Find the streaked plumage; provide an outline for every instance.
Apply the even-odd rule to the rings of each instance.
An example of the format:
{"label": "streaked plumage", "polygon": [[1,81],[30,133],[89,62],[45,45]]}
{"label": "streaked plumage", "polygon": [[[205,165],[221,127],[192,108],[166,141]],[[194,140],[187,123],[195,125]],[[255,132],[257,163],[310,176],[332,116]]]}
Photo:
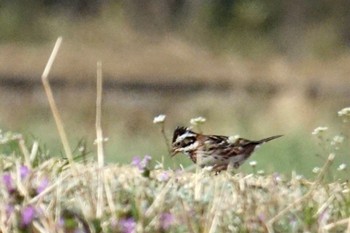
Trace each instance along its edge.
{"label": "streaked plumage", "polygon": [[256,141],[247,140],[243,138],[239,138],[232,142],[227,136],[211,135],[206,135],[195,132],[188,128],[182,127],[177,127],[174,132],[172,143],[172,151],[174,155],[180,152],[189,156],[194,163],[199,163],[200,167],[211,166],[217,172],[224,170],[226,170],[229,164],[236,168],[243,164],[251,155],[254,151],[256,147],[264,143],[282,136],[280,135],[270,137]]}

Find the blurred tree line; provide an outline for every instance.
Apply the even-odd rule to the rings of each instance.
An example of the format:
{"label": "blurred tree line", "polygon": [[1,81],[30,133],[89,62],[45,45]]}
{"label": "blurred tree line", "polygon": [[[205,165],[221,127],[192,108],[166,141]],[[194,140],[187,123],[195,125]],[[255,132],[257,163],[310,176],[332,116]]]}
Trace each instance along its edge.
{"label": "blurred tree line", "polygon": [[350,47],[350,1],[346,0],[284,0],[184,0],[33,0],[0,0],[0,41],[15,41],[34,42],[47,39],[45,27],[45,18],[51,16],[68,18],[73,23],[99,17],[106,12],[111,15],[121,13],[122,17],[118,19],[130,25],[136,30],[153,35],[158,36],[168,33],[178,33],[192,40],[209,45],[220,50],[233,51],[238,49],[243,52],[246,48],[250,53],[253,47],[258,52],[276,52],[294,56],[311,52],[320,56],[340,52]]}

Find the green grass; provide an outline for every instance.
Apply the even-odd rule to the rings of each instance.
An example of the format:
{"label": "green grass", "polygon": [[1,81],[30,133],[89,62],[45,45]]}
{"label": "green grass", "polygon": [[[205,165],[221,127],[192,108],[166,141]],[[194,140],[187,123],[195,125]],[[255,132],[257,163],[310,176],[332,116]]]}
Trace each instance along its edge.
{"label": "green grass", "polygon": [[[268,173],[277,172],[289,176],[294,171],[299,174],[309,178],[314,175],[312,168],[321,166],[325,159],[331,151],[327,151],[323,147],[318,145],[319,140],[309,132],[298,131],[289,133],[278,139],[263,145],[253,153],[250,159],[238,170],[244,172],[252,172],[252,168],[249,164],[250,161],[257,161],[257,165],[256,170],[262,170]],[[173,158],[169,157],[166,147],[159,129],[156,125],[152,125],[151,118],[145,128],[149,128],[149,134],[140,131],[139,135],[136,133],[132,133],[115,124],[106,126],[105,134],[108,140],[105,146],[105,158],[107,163],[129,164],[134,156],[141,156],[148,155],[152,156],[154,160],[163,161],[166,168],[177,169],[182,165],[185,167],[193,165],[191,160],[184,155],[179,154]],[[51,156],[59,157],[63,157],[63,150],[53,122],[51,120],[44,123],[41,121],[31,121],[24,131],[24,135],[28,142],[38,141],[43,149],[47,151]],[[75,123],[71,120],[67,126],[68,129],[76,129],[68,133],[72,149],[79,147],[79,141],[84,141],[88,158],[94,157],[95,146],[93,143],[95,136],[94,127],[80,126],[78,122]],[[341,163],[349,164],[350,160],[346,153],[348,143],[346,140],[339,151],[335,151],[337,155],[332,171],[336,169]],[[171,129],[169,126],[166,130],[169,138],[171,137]],[[329,144],[329,142],[321,142],[324,144]],[[339,177],[344,177],[344,174]]]}
{"label": "green grass", "polygon": [[[314,135],[291,134],[270,143],[265,144],[238,170],[223,172],[217,175],[205,169],[187,169],[191,162],[184,156],[179,156],[172,160],[168,156],[157,125],[154,125],[153,135],[140,135],[132,140],[126,136],[112,139],[108,142],[115,146],[106,150],[106,160],[111,162],[99,170],[94,149],[79,144],[78,149],[74,151],[74,160],[70,162],[62,156],[50,156],[49,147],[42,144],[35,145],[37,140],[14,133],[0,132],[0,177],[0,197],[2,201],[0,205],[0,232],[126,232],[311,232],[342,232],[350,230],[350,188],[347,167],[340,169],[339,163],[346,164],[347,140],[336,146],[332,144],[334,134],[332,129],[321,131]],[[319,151],[312,141],[312,137],[319,141]],[[255,159],[258,165],[252,166],[248,163]],[[60,148],[58,139],[54,144]],[[71,140],[71,144],[77,144],[76,140]],[[140,159],[131,158],[137,154]],[[348,113],[343,119],[350,118]],[[123,164],[117,164],[112,161],[118,161]],[[44,134],[49,131],[41,129]]]}
{"label": "green grass", "polygon": [[[1,209],[6,210],[1,212],[0,232],[71,232],[82,230],[86,232],[250,232],[314,232],[318,231],[335,232],[343,231],[348,228],[350,209],[350,187],[347,182],[339,181],[326,182],[324,178],[329,172],[333,162],[332,158],[326,160],[319,174],[308,180],[295,175],[288,177],[277,173],[260,175],[252,173],[238,173],[234,175],[228,172],[215,175],[205,170],[194,172],[164,169],[164,164],[156,163],[153,159],[143,164],[127,165],[109,164],[102,169],[103,179],[101,184],[96,162],[75,162],[69,165],[67,160],[56,158],[43,158],[39,149],[33,162],[25,166],[16,140],[10,140],[5,144],[13,149],[13,153],[3,155],[0,165],[0,187]],[[99,200],[97,191],[100,186],[103,190],[103,198]]]}

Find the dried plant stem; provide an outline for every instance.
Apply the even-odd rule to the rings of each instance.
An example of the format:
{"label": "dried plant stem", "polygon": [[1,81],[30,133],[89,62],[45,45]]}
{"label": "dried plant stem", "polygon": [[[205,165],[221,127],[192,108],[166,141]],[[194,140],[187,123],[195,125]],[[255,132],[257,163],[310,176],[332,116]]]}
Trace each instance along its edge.
{"label": "dried plant stem", "polygon": [[32,149],[30,155],[30,160],[32,163],[35,159],[36,158],[39,146],[39,143],[36,141],[35,140],[32,146]]}
{"label": "dried plant stem", "polygon": [[28,191],[24,185],[23,186],[21,175],[20,168],[21,164],[20,166],[20,161],[17,160],[16,163],[16,184],[18,188],[18,189],[23,196],[27,199],[29,198],[29,194]]}
{"label": "dried plant stem", "polygon": [[97,87],[96,108],[96,135],[97,139],[96,140],[97,146],[98,166],[101,169],[104,165],[104,157],[103,138],[103,133],[101,123],[101,118],[102,112],[101,108],[102,104],[102,88],[103,90],[102,83],[103,83],[102,78],[102,63],[98,61],[97,66]]}
{"label": "dried plant stem", "polygon": [[[29,199],[28,204],[33,204],[38,201],[38,200],[46,195],[54,191],[56,191],[61,189],[59,188],[62,181],[66,180],[67,178],[71,176],[71,174],[67,174],[62,177],[60,175],[56,182],[52,184],[52,185],[48,187],[42,192],[34,197],[30,200]],[[55,189],[57,186],[58,188],[55,190]],[[58,194],[61,194],[59,191]],[[59,198],[58,199],[59,201]]]}
{"label": "dried plant stem", "polygon": [[103,134],[101,124],[101,119],[102,91],[102,63],[98,61],[97,66],[97,87],[96,108],[96,142],[97,146],[98,166],[98,180],[97,201],[96,216],[97,218],[101,218],[103,211],[103,171],[104,161]]}
{"label": "dried plant stem", "polygon": [[109,206],[110,210],[110,211],[112,214],[116,213],[116,207],[113,201],[112,191],[110,185],[109,179],[113,179],[109,176],[107,178],[108,173],[107,171],[105,175],[104,173],[104,187],[106,195],[107,202]]}
{"label": "dried plant stem", "polygon": [[25,142],[22,135],[20,135],[19,140],[19,145],[22,152],[24,156],[25,164],[28,168],[32,168],[31,164],[30,155],[28,149],[25,144]]}
{"label": "dried plant stem", "polygon": [[188,209],[185,204],[183,200],[184,199],[180,199],[180,203],[181,203],[183,208],[183,212],[182,217],[185,219],[183,219],[187,226],[188,230],[188,232],[193,233],[195,232],[192,225],[190,220],[191,218],[191,217],[188,213]]}
{"label": "dried plant stem", "polygon": [[195,200],[198,201],[201,199],[201,192],[202,186],[201,182],[202,170],[200,166],[200,165],[202,161],[202,155],[199,154],[197,157],[196,167],[195,180]]}
{"label": "dried plant stem", "polygon": [[213,204],[212,205],[209,212],[208,211],[207,221],[207,225],[205,229],[208,229],[208,224],[210,224],[209,232],[208,230],[205,230],[205,232],[212,233],[216,232],[217,227],[218,225],[219,217],[221,210],[220,211],[220,206],[225,200],[224,193],[225,195],[223,186],[219,187],[219,185],[216,179],[214,189],[214,198],[211,204]]}
{"label": "dried plant stem", "polygon": [[[346,218],[346,219],[339,220],[339,221],[328,224],[324,226],[324,230],[328,231],[329,230],[337,226],[348,224],[350,222],[350,218]],[[349,227],[346,232],[345,230],[346,233],[349,233]]]}
{"label": "dried plant stem", "polygon": [[46,228],[46,229],[40,225],[37,221],[34,221],[33,224],[33,226],[38,232],[43,233],[48,232],[45,230],[49,228]]}
{"label": "dried plant stem", "polygon": [[164,199],[169,190],[170,189],[173,182],[173,179],[170,179],[168,182],[160,192],[154,200],[148,209],[146,210],[145,215],[146,217],[150,217],[154,214],[157,209],[158,208],[163,205],[164,201]]}
{"label": "dried plant stem", "polygon": [[318,186],[323,178],[326,172],[332,163],[334,158],[334,154],[330,154],[327,160],[312,186],[307,193],[289,205],[283,209],[276,215],[268,221],[267,226],[269,230],[269,232],[273,232],[272,224],[289,211],[297,206],[310,197],[314,191]]}
{"label": "dried plant stem", "polygon": [[62,41],[62,37],[59,37],[56,42],[52,52],[46,65],[41,78],[42,78],[43,85],[47,96],[52,113],[56,123],[57,128],[66,156],[71,166],[74,166],[74,163],[71,149],[65,132],[63,123],[56,105],[50,85],[48,80],[48,76],[59,49]]}
{"label": "dried plant stem", "polygon": [[169,142],[169,140],[165,132],[165,130],[164,121],[161,125],[161,132],[163,136],[165,142],[169,155],[171,155],[171,148]]}

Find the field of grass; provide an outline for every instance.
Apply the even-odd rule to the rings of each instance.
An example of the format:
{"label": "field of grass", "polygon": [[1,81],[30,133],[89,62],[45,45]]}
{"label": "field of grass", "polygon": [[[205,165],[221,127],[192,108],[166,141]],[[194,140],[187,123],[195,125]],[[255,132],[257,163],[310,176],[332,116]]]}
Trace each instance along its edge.
{"label": "field of grass", "polygon": [[205,169],[167,169],[162,162],[155,161],[151,156],[134,157],[129,165],[108,164],[100,168],[95,158],[83,158],[84,151],[76,152],[74,160],[47,157],[38,144],[27,145],[21,135],[2,132],[0,137],[2,150],[0,168],[1,181],[0,186],[1,207],[0,218],[0,232],[122,232],[126,233],[137,232],[350,232],[350,186],[347,179],[340,179],[343,173],[348,174],[345,164],[332,171],[335,154],[331,153],[318,170],[314,169],[314,176],[308,180],[295,173],[289,176],[276,172],[264,174],[258,171],[259,165],[252,165],[252,172],[239,172],[235,174],[224,172],[217,175]]}
{"label": "field of grass", "polygon": [[[333,127],[318,127],[303,138],[314,137],[319,144],[317,161],[306,157],[318,152],[307,142],[302,144],[299,138],[301,134],[285,136],[287,140],[264,145],[259,153],[267,158],[260,160],[258,156],[252,157],[258,162],[248,161],[242,170],[228,171],[216,175],[208,169],[201,169],[195,166],[180,166],[180,161],[176,158],[170,162],[162,138],[161,129],[167,121],[152,126],[152,130],[143,127],[144,131],[138,131],[133,140],[125,140],[132,137],[118,137],[113,144],[120,147],[124,144],[125,151],[114,150],[113,155],[124,161],[124,165],[112,163],[107,164],[109,151],[104,151],[106,141],[101,129],[114,130],[119,129],[106,127],[101,122],[101,106],[102,86],[98,86],[96,117],[97,150],[86,154],[90,148],[80,143],[76,150],[70,149],[71,139],[65,135],[73,130],[65,131],[59,111],[54,108],[56,104],[48,85],[45,81],[48,73],[43,73],[43,82],[50,105],[60,137],[50,144],[60,148],[63,144],[62,156],[51,156],[50,148],[20,134],[5,131],[0,133],[0,174],[1,178],[0,185],[0,232],[199,232],[350,232],[350,186],[348,180],[348,126],[350,118],[350,108],[341,109],[337,115],[339,123]],[[250,130],[245,124],[246,115],[242,114],[235,121],[243,122],[241,130]],[[159,135],[156,143],[145,142],[151,133]],[[124,156],[129,150],[136,155],[135,144],[142,156]],[[215,127],[233,122],[230,118],[215,123]],[[297,172],[293,168],[298,165],[304,166],[305,175]],[[165,151],[159,156],[144,155],[152,151]],[[276,129],[270,124],[259,129],[265,132],[267,128],[271,130]],[[35,125],[27,126],[29,130],[41,126],[42,120]],[[122,110],[120,115],[109,115],[110,118],[123,117]],[[266,116],[261,112],[262,123]],[[42,137],[50,134],[44,131]],[[201,129],[205,129],[206,125],[201,125]],[[66,129],[73,129],[69,124]]]}

